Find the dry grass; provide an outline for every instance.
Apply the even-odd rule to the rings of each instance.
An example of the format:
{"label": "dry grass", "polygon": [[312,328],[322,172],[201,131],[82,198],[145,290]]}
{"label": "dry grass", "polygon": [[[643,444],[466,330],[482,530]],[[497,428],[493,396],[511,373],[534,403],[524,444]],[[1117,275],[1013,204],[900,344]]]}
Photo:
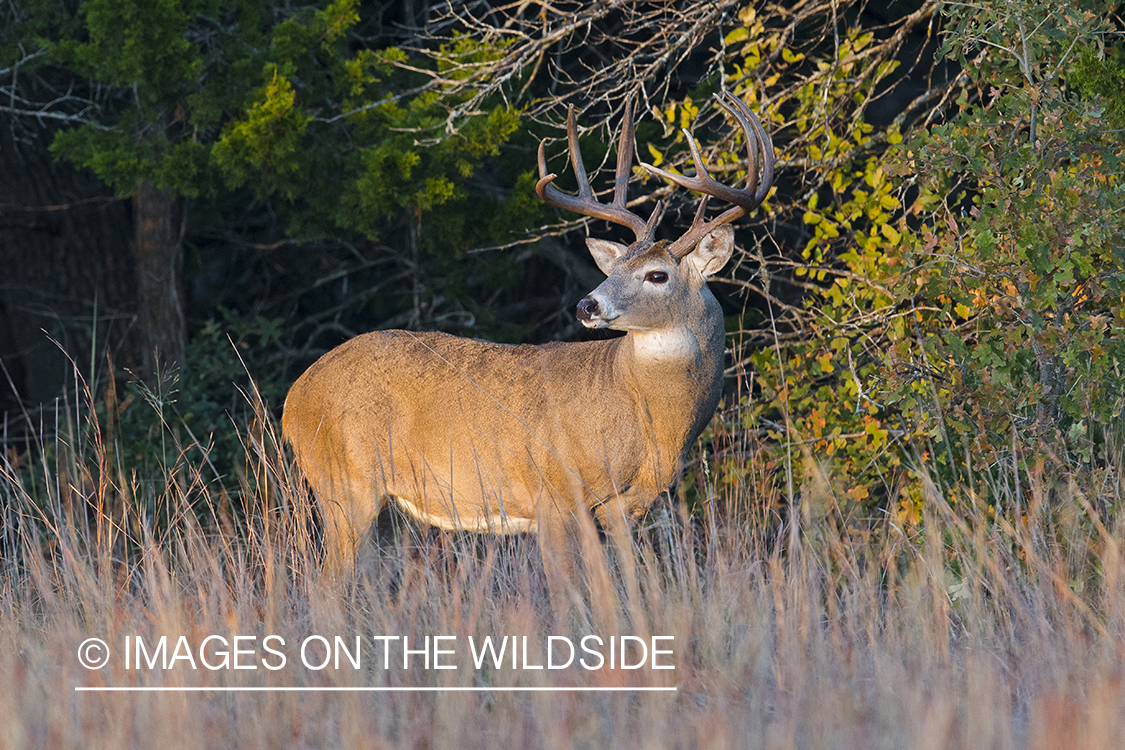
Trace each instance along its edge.
{"label": "dry grass", "polygon": [[[999,475],[988,493],[1001,513],[983,506],[967,488],[928,486],[927,517],[908,529],[886,521],[863,536],[838,530],[834,513],[807,514],[803,529],[779,526],[753,507],[752,492],[715,498],[723,510],[688,523],[674,503],[655,510],[632,550],[621,555],[590,539],[576,605],[559,613],[550,606],[533,540],[486,540],[395,524],[369,552],[359,578],[344,583],[317,574],[314,517],[272,448],[250,447],[245,482],[248,524],[221,517],[200,527],[192,509],[227,506],[190,466],[182,465],[151,489],[173,522],[160,524],[130,513],[147,487],[114,463],[97,442],[82,444],[62,429],[35,481],[8,460],[0,474],[4,519],[0,635],[0,741],[3,747],[275,747],[1014,748],[1125,748],[1125,582],[1122,466],[1110,466],[1076,480],[1049,468],[1016,478]],[[674,671],[474,669],[467,637],[528,636],[533,663],[549,634],[579,639],[588,633],[674,636]],[[186,639],[194,647],[211,635],[283,636],[288,663],[282,670],[194,669],[182,659],[171,669],[124,669],[125,637]],[[95,693],[74,691],[79,686],[501,687],[506,686],[677,687],[676,692],[235,692]],[[386,671],[374,635],[456,636],[455,670],[401,669],[399,651]],[[300,664],[298,643],[310,634],[364,638],[362,668],[310,670]],[[105,639],[114,653],[107,668],[88,672],[77,661],[79,644],[91,635]],[[830,489],[830,482],[810,482],[804,499],[831,508]]]}

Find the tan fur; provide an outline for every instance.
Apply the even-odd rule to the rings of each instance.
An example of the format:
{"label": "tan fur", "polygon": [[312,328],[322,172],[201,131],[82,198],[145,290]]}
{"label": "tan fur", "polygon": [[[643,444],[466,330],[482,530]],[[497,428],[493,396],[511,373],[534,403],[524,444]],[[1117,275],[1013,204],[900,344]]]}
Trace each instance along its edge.
{"label": "tan fur", "polygon": [[[555,538],[562,538],[577,512],[610,504],[617,515],[639,516],[675,480],[684,452],[714,413],[721,392],[724,338],[722,313],[704,280],[728,258],[734,242],[730,227],[721,227],[681,261],[668,254],[663,242],[632,256],[623,245],[604,261],[610,277],[591,294],[614,319],[590,321],[587,325],[627,329],[625,337],[600,341],[510,346],[434,333],[383,331],[360,336],[327,353],[296,381],[286,399],[282,430],[323,509],[329,566],[346,567],[388,496],[412,516],[436,526],[502,533],[554,530]],[[654,286],[644,275],[655,268],[669,274],[666,284]]]}

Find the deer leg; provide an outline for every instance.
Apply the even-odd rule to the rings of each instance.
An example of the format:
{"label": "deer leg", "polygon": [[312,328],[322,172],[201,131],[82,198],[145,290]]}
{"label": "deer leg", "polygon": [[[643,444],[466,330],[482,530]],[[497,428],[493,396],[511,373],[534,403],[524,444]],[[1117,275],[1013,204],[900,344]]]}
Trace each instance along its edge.
{"label": "deer leg", "polygon": [[382,500],[373,477],[370,481],[356,481],[348,479],[328,491],[316,490],[322,516],[325,554],[325,570],[329,575],[337,576],[354,572],[359,549],[381,508]]}
{"label": "deer leg", "polygon": [[572,531],[559,513],[541,513],[538,522],[538,544],[552,608],[558,617],[563,616],[569,607],[569,602],[574,585],[574,561],[569,549]]}
{"label": "deer leg", "polygon": [[640,599],[632,532],[634,523],[653,502],[654,493],[650,488],[632,487],[624,492],[615,494],[598,507],[598,516],[614,550],[617,563],[623,577],[627,594],[632,602],[639,603]]}
{"label": "deer leg", "polygon": [[[580,505],[575,508],[555,497],[540,503],[537,527],[539,548],[552,608],[558,622],[565,622],[572,608],[582,609],[582,598],[579,593],[578,564],[583,558],[582,551],[585,532],[593,533],[593,525],[584,506]],[[588,530],[583,528],[582,519],[578,514],[584,514]]]}

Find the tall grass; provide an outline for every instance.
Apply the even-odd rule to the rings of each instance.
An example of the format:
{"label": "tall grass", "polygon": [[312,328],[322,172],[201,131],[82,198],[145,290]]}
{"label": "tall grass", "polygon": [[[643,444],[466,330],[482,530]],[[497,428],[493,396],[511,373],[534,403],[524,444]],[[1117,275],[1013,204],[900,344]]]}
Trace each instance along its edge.
{"label": "tall grass", "polygon": [[[947,486],[926,478],[925,518],[907,527],[890,517],[857,534],[833,513],[830,476],[805,481],[799,526],[783,525],[761,509],[771,486],[711,489],[709,508],[693,516],[672,499],[658,505],[625,552],[589,536],[571,606],[551,606],[534,540],[459,535],[419,528],[391,514],[354,579],[331,580],[319,574],[315,510],[281,454],[268,420],[249,432],[240,500],[231,500],[211,480],[205,461],[180,461],[158,478],[133,476],[122,457],[102,443],[90,409],[69,408],[32,452],[6,451],[0,475],[4,551],[0,614],[0,743],[3,747],[271,747],[1020,748],[1125,748],[1125,578],[1122,462],[1080,475],[1047,465],[996,472],[985,487]],[[528,636],[531,663],[542,663],[547,636],[567,636],[576,644],[586,634],[668,636],[675,670],[474,668],[466,639]],[[125,637],[152,645],[167,635],[169,652],[182,634],[194,649],[209,635],[257,637],[251,670],[193,668],[183,659],[170,669],[124,668]],[[676,687],[676,692],[78,692],[75,687]],[[450,670],[424,669],[420,655],[404,670],[397,650],[386,670],[377,636],[456,636]],[[312,634],[363,640],[363,666],[312,670],[299,663],[299,643]],[[114,652],[106,668],[88,671],[78,661],[79,644],[95,635]],[[288,665],[274,672],[260,666],[262,637],[283,636]],[[747,477],[769,474],[751,465]]]}

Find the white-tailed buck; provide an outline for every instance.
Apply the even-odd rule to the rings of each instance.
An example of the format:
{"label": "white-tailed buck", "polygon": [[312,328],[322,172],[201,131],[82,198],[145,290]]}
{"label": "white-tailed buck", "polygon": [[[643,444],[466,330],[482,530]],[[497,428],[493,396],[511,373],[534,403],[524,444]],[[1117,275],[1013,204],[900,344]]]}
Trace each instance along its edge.
{"label": "white-tailed buck", "polygon": [[[323,516],[327,566],[338,569],[352,565],[357,548],[388,497],[412,517],[443,528],[497,533],[540,532],[540,547],[568,544],[577,514],[593,510],[604,525],[641,514],[673,483],[686,450],[714,414],[721,395],[725,336],[722,311],[705,280],[723,267],[734,249],[732,222],[758,206],[771,188],[774,163],[772,142],[753,113],[739,100],[718,101],[741,125],[748,153],[748,185],[740,190],[719,184],[708,175],[693,138],[687,135],[697,174],[691,178],[643,165],[650,172],[704,194],[691,228],[674,242],[654,239],[663,208],[658,202],[647,222],[626,208],[626,189],[635,152],[629,104],[620,136],[613,202],[599,203],[592,192],[579,149],[573,107],[567,122],[570,156],[578,182],[577,196],[556,189],[540,144],[538,195],[553,206],[630,227],[637,239],[630,245],[590,237],[586,244],[607,279],[577,305],[577,316],[586,327],[625,330],[624,337],[588,342],[513,346],[432,333],[391,330],[360,335],[325,354],[296,381],[286,399],[282,429],[319,501]],[[707,195],[734,205],[710,221],[704,219]]]}

